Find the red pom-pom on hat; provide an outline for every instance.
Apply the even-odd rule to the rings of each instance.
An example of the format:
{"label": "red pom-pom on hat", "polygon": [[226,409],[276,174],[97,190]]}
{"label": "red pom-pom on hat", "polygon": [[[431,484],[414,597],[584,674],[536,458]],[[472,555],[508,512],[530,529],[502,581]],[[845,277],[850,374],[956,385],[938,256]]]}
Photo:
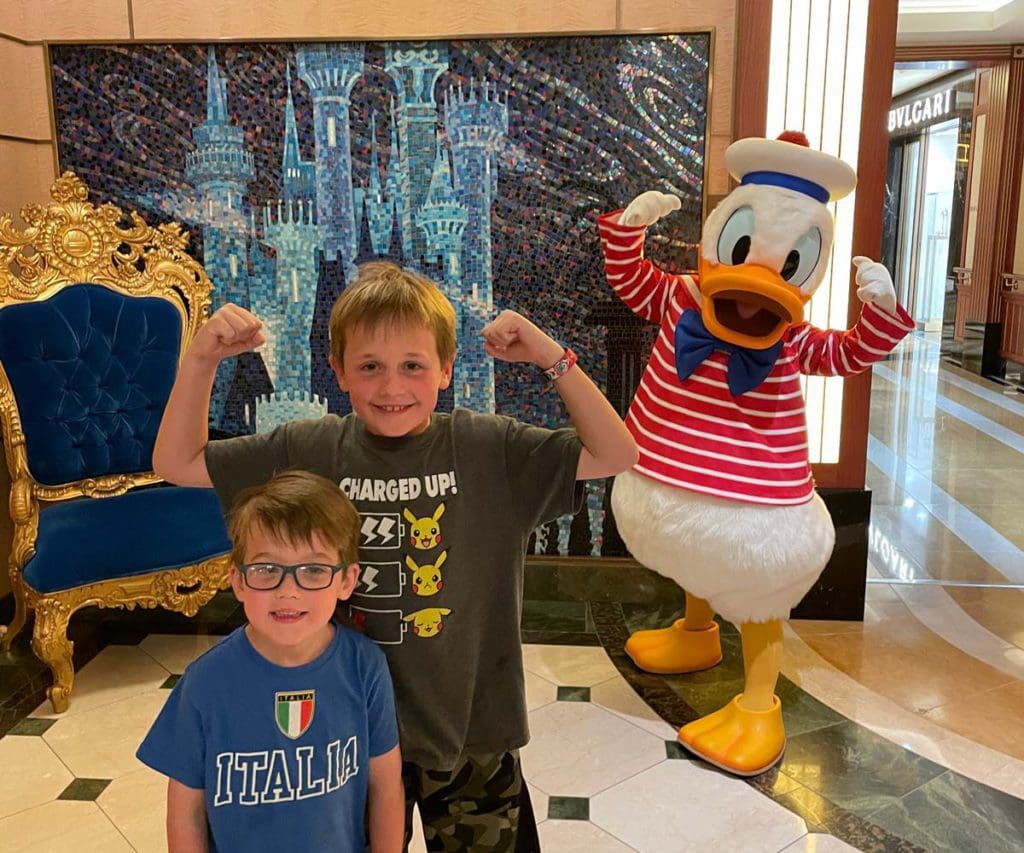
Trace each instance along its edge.
{"label": "red pom-pom on hat", "polygon": [[810,147],[808,138],[802,131],[790,130],[785,130],[776,138],[780,141],[788,142],[794,144],[799,145],[806,148]]}

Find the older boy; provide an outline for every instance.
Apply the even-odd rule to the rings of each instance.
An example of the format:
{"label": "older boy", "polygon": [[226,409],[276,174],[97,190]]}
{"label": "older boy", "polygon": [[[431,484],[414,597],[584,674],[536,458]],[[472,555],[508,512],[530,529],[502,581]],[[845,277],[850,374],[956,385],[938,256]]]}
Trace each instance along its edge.
{"label": "older boy", "polygon": [[350,501],[330,482],[309,472],[286,472],[240,495],[229,524],[233,548],[230,580],[249,622],[188,666],[137,753],[140,760],[168,777],[167,836],[170,853],[266,849],[363,850],[367,831],[373,851],[400,851],[403,845],[404,811],[400,755],[391,681],[383,654],[366,637],[331,622],[338,600],[347,600],[357,581],[358,516]]}
{"label": "older boy", "polygon": [[529,740],[519,631],[525,547],[531,531],[539,524],[577,508],[576,481],[616,474],[636,462],[636,445],[615,410],[577,364],[575,356],[518,313],[505,310],[483,330],[487,353],[500,360],[533,363],[543,370],[566,405],[575,429],[545,430],[506,417],[458,409],[449,414],[435,412],[439,392],[450,385],[456,343],[454,309],[435,284],[391,263],[368,263],[335,304],[330,321],[331,363],[340,387],[349,394],[354,414],[288,423],[269,434],[207,442],[208,398],[218,360],[262,344],[259,319],[237,306],[225,306],[200,330],[180,369],[156,443],[154,466],[163,477],[180,484],[215,486],[223,499],[288,467],[315,471],[339,484],[362,514],[361,577],[350,611],[387,653],[395,685],[404,764],[408,839],[413,802],[418,805],[429,850],[512,851],[537,848],[536,829],[529,818],[520,826],[520,802],[528,803],[517,750]]}

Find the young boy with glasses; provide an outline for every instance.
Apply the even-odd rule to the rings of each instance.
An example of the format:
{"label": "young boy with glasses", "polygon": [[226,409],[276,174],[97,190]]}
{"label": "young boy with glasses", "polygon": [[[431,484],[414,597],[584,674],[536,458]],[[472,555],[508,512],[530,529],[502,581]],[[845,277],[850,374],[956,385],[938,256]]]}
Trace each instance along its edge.
{"label": "young boy with glasses", "polygon": [[359,517],[350,500],[330,481],[308,472],[291,471],[238,495],[228,524],[233,546],[230,581],[249,622],[188,666],[136,755],[146,764],[168,777],[167,832],[169,852],[281,849],[363,851],[367,836],[374,851],[400,851],[403,845],[404,799],[393,688],[384,654],[371,640],[332,621],[337,603],[348,599],[358,580]]}

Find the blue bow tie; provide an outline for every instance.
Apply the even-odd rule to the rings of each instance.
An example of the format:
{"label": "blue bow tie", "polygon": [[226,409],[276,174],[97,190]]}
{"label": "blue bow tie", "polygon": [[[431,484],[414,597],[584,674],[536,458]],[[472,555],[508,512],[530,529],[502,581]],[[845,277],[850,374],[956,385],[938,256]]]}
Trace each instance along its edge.
{"label": "blue bow tie", "polygon": [[729,353],[727,365],[727,379],[730,392],[735,397],[756,388],[767,378],[779,356],[783,345],[781,341],[766,349],[751,349],[723,341],[708,331],[699,312],[687,308],[682,314],[675,329],[675,360],[677,373],[681,381],[686,380],[705,359],[716,349],[723,350]]}

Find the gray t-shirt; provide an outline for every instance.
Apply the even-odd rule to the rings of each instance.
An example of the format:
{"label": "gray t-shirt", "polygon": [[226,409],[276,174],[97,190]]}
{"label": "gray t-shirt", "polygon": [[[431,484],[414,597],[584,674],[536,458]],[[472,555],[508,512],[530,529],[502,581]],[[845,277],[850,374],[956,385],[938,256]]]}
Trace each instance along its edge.
{"label": "gray t-shirt", "polygon": [[240,489],[267,481],[275,472],[297,467],[333,479],[352,500],[361,515],[360,581],[349,605],[353,618],[386,652],[395,687],[403,758],[430,769],[451,769],[464,753],[501,752],[523,746],[529,740],[520,636],[524,555],[530,532],[539,524],[577,509],[581,493],[574,481],[581,445],[574,429],[549,430],[520,423],[510,418],[458,409],[451,414],[434,413],[429,429],[415,437],[387,438],[370,434],[354,415],[288,423],[267,434],[210,442],[205,455],[211,479],[226,508]]}

